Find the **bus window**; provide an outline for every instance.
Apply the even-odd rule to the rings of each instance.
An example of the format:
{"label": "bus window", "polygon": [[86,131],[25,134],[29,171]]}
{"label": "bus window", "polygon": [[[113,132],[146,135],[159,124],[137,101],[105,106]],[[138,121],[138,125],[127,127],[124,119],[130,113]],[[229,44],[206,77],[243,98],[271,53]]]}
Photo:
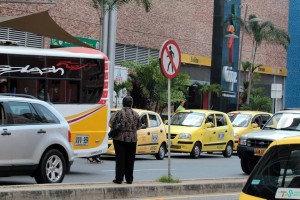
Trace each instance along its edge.
{"label": "bus window", "polygon": [[[54,49],[44,49],[30,48],[14,46],[15,47],[0,46],[0,80],[6,80],[8,84],[8,92],[24,94],[28,94],[52,103],[55,108],[63,115],[70,125],[72,137],[72,143],[76,157],[88,157],[106,152],[108,146],[107,144],[108,118],[110,110],[109,105],[109,63],[107,57],[101,52],[94,49],[77,47]],[[88,138],[85,143],[76,143],[76,141],[81,141],[82,138]]]}

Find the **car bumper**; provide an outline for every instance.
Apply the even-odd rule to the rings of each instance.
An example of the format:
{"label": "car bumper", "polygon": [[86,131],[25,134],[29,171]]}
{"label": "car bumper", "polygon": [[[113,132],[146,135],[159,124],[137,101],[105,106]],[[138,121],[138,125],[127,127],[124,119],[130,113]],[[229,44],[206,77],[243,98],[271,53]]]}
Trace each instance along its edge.
{"label": "car bumper", "polygon": [[259,155],[255,153],[256,149],[257,148],[251,147],[238,145],[237,148],[237,154],[240,159],[256,159],[261,157],[262,155],[259,154]]}
{"label": "car bumper", "polygon": [[180,141],[172,141],[171,148],[171,152],[191,152],[194,145],[193,141],[182,141],[178,140]]}

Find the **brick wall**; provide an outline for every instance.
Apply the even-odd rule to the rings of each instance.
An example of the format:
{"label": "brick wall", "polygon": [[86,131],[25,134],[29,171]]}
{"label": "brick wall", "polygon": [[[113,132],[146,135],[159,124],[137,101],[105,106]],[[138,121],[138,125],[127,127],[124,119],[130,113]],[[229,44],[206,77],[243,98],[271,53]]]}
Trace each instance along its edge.
{"label": "brick wall", "polygon": [[[180,46],[183,53],[207,56],[211,56],[213,16],[213,0],[153,0],[153,9],[147,14],[143,8],[136,5],[135,1],[120,8],[118,12],[117,29],[117,43],[128,44],[145,47],[159,49],[162,43],[168,39],[174,39]],[[82,0],[78,1],[66,0],[57,0],[57,5],[16,4],[0,3],[0,16],[17,15],[50,9],[49,10],[52,17],[60,26],[72,35],[86,38],[99,39],[100,23],[98,12],[91,6],[91,0]],[[260,19],[272,21],[278,27],[287,29],[288,21],[288,0],[243,0],[243,5],[248,4],[248,14],[256,14]],[[286,52],[282,47],[263,44],[258,50],[256,63],[276,67],[286,67]],[[251,50],[251,42],[249,37],[245,37],[243,51],[243,60],[250,60]],[[49,40],[46,40],[45,47],[49,47]],[[242,7],[242,16],[244,16],[244,10]]]}

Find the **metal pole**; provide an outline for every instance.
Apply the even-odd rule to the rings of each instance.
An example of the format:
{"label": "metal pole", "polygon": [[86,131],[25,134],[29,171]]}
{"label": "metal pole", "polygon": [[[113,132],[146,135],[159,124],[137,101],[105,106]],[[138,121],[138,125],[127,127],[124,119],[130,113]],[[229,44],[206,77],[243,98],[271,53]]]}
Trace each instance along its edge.
{"label": "metal pole", "polygon": [[[238,76],[237,93],[237,108],[235,109],[239,110],[239,103],[240,99],[239,96],[240,84],[241,72],[240,74],[241,68],[240,70],[242,63],[242,55],[243,43],[245,30],[244,29],[245,24],[244,24],[241,37],[239,53],[238,70]],[[248,4],[246,4],[244,19],[244,23],[246,23],[246,19],[248,10]]]}
{"label": "metal pole", "polygon": [[116,37],[116,33],[117,15],[117,10],[116,8],[109,11],[109,24],[108,22],[109,27],[108,36],[109,36],[107,42],[108,40],[108,45],[107,43],[108,49],[107,48],[108,54],[108,56],[110,63],[109,67],[110,65],[109,84],[110,84],[109,88],[111,89],[109,92],[110,105],[113,106],[113,102],[114,84],[114,75],[115,59],[115,55]]}
{"label": "metal pole", "polygon": [[171,174],[171,136],[170,132],[171,116],[171,93],[170,95],[171,91],[171,80],[169,77],[168,82],[168,176],[170,179],[172,175]]}

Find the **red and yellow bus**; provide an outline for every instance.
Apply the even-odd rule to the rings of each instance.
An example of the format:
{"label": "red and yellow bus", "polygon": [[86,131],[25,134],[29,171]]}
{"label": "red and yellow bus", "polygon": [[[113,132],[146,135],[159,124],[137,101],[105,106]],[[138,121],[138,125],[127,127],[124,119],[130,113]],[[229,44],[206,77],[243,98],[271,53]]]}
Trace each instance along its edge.
{"label": "red and yellow bus", "polygon": [[27,94],[49,102],[61,113],[70,124],[72,136],[72,142],[76,157],[88,157],[93,155],[105,153],[108,147],[107,140],[108,122],[110,114],[109,87],[109,62],[107,56],[97,50],[89,48],[76,47],[53,49],[42,49],[16,46],[0,45],[0,86],[5,85],[8,89],[7,93]]}

